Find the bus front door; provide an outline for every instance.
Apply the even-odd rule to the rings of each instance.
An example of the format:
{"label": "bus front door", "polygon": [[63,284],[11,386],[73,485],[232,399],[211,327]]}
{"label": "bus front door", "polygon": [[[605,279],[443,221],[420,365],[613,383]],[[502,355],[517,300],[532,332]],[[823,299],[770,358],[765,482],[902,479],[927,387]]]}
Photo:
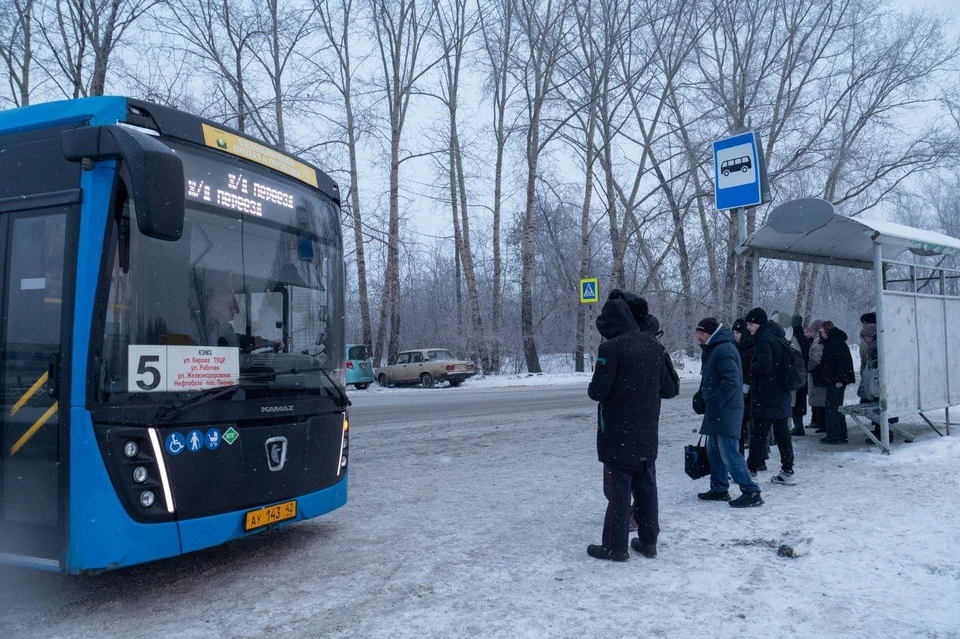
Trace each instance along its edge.
{"label": "bus front door", "polygon": [[66,468],[63,454],[66,410],[61,410],[59,399],[67,397],[66,389],[60,389],[61,347],[65,335],[64,314],[70,315],[64,302],[64,256],[70,207],[53,207],[0,214],[0,278],[2,285],[0,325],[0,382],[2,386],[2,405],[0,409],[0,488],[0,559],[57,570],[60,562],[63,478],[60,471]]}

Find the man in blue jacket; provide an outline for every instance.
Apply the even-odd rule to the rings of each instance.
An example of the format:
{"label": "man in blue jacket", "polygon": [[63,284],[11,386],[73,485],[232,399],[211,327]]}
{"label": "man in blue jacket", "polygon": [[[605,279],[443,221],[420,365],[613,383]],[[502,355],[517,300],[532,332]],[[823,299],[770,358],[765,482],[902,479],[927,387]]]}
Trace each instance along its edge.
{"label": "man in blue jacket", "polygon": [[[705,412],[700,432],[707,437],[707,451],[711,467],[710,491],[697,494],[702,501],[728,501],[731,507],[755,507],[763,504],[759,487],[751,478],[746,462],[739,449],[744,402],[742,367],[732,331],[711,317],[700,321],[696,328],[696,335],[702,350],[701,394],[705,405]],[[741,488],[742,495],[733,501],[728,493],[730,476]]]}
{"label": "man in blue jacket", "polygon": [[629,522],[631,511],[631,493],[634,501],[633,514],[638,526],[638,537],[630,542],[632,548],[646,557],[655,557],[659,528],[655,462],[658,450],[658,431],[661,399],[676,396],[678,389],[666,367],[663,348],[654,337],[641,331],[625,299],[615,299],[606,301],[596,323],[599,332],[607,340],[600,345],[596,368],[588,390],[589,397],[598,402],[597,456],[604,466],[604,494],[608,501],[604,524],[602,545],[588,545],[588,554],[594,558],[621,561],[628,561]]}

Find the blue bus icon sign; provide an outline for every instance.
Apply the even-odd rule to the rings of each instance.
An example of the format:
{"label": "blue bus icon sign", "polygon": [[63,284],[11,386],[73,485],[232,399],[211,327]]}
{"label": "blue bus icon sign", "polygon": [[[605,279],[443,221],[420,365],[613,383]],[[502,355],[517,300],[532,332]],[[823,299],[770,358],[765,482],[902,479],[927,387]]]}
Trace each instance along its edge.
{"label": "blue bus icon sign", "polygon": [[759,137],[752,131],[714,142],[714,179],[716,208],[720,210],[754,206],[770,201],[769,187]]}

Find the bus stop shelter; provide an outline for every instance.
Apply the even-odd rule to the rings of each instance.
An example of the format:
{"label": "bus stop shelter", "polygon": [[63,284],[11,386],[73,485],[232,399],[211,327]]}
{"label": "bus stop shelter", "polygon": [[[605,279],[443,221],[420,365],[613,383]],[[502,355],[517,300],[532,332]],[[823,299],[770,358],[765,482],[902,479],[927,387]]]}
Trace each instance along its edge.
{"label": "bus stop shelter", "polygon": [[[960,326],[960,270],[944,267],[950,256],[960,256],[960,239],[937,233],[888,222],[850,218],[836,213],[830,203],[814,197],[787,202],[772,211],[766,222],[738,248],[741,255],[873,270],[874,278],[879,364],[880,397],[877,403],[844,406],[842,412],[850,416],[885,453],[889,453],[890,418],[919,414],[924,421],[942,435],[926,414],[946,410],[946,435],[950,434],[949,407],[960,404],[960,338],[955,338],[950,328]],[[876,441],[870,427],[871,420],[880,424],[881,438]]]}

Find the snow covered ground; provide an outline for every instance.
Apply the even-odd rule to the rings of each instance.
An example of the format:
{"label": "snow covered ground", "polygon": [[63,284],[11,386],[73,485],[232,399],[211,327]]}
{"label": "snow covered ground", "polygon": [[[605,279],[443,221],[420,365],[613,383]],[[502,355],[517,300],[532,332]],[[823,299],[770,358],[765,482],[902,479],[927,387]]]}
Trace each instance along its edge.
{"label": "snow covered ground", "polygon": [[[468,379],[457,389],[450,388],[445,384],[441,384],[431,390],[435,391],[442,388],[446,392],[456,391],[460,392],[480,388],[496,388],[569,385],[580,383],[588,384],[592,376],[591,371],[580,373],[574,372],[572,360],[563,356],[547,356],[542,363],[543,373],[534,374],[528,373],[487,375]],[[682,379],[700,379],[700,359],[688,357],[681,353],[672,354],[675,368]],[[376,393],[421,392],[425,390],[419,385],[384,388],[374,384],[364,391],[358,391],[350,387],[348,391],[352,398],[355,393],[371,392]]]}
{"label": "snow covered ground", "polygon": [[[658,466],[662,533],[655,561],[635,555],[624,565],[588,558],[585,545],[599,541],[604,507],[600,466],[595,457],[595,408],[581,384],[565,387],[482,389],[386,395],[355,393],[349,501],[345,508],[322,518],[181,558],[94,577],[73,578],[0,568],[0,637],[40,636],[185,637],[229,636],[430,637],[960,637],[960,435],[944,439],[917,425],[918,442],[895,445],[892,456],[880,455],[852,428],[849,446],[826,447],[811,436],[796,440],[798,486],[771,486],[769,472],[760,474],[765,506],[744,511],[695,499],[707,480],[692,481],[683,474],[683,445],[695,441],[696,420],[688,407],[695,383],[685,383],[682,397],[664,403]],[[811,554],[795,559],[777,557],[776,545],[796,536],[813,537]]]}

